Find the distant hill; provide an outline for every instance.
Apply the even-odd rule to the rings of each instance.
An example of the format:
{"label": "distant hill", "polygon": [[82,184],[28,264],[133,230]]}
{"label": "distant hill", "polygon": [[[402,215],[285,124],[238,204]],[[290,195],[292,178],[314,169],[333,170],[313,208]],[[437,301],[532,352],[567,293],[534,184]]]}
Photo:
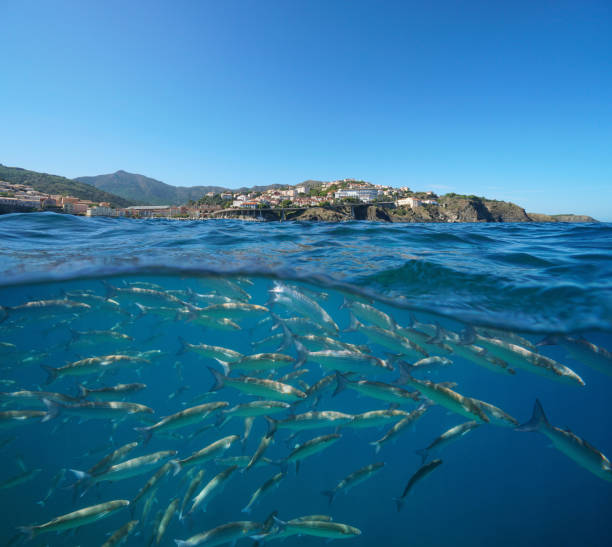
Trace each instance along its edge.
{"label": "distant hill", "polygon": [[527,213],[531,220],[535,222],[573,222],[578,223],[599,222],[591,216],[584,215],[568,214],[561,214],[551,215],[535,213]]}
{"label": "distant hill", "polygon": [[[105,175],[77,177],[76,180],[133,201],[143,205],[179,205],[184,204],[191,200],[197,201],[209,192],[218,192],[228,191],[228,188],[217,186],[198,186],[188,187],[174,186],[146,176],[120,170],[114,173]],[[268,189],[285,188],[289,185],[273,184],[264,186],[243,187],[230,190],[234,192],[245,192],[249,191],[262,192]],[[305,181],[311,185],[322,184],[317,181]]]}
{"label": "distant hill", "polygon": [[76,180],[136,202],[143,205],[178,205],[183,204],[190,200],[198,200],[208,192],[220,192],[225,188],[214,186],[176,187],[143,175],[129,173],[122,170],[110,174],[95,176],[78,177]]}
{"label": "distant hill", "polygon": [[134,202],[117,195],[112,194],[82,182],[72,179],[46,173],[37,172],[15,167],[8,167],[0,164],[0,180],[16,184],[25,184],[30,186],[36,190],[44,193],[53,194],[70,195],[85,200],[89,200],[95,202],[110,202],[113,207],[126,207],[134,204]]}

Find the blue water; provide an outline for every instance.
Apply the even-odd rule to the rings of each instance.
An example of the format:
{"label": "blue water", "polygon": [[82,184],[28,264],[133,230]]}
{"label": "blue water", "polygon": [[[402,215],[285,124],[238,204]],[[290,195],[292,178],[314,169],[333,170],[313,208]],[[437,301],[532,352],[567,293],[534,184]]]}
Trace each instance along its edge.
{"label": "blue water", "polygon": [[[122,421],[69,419],[63,416],[0,430],[1,482],[20,473],[19,458],[28,469],[42,469],[33,480],[0,491],[0,543],[24,541],[17,527],[43,523],[77,509],[116,499],[130,500],[154,472],[93,487],[75,499],[71,473],[52,491],[44,505],[40,505],[60,469],[87,470],[119,445],[143,439],[135,429],[202,402],[227,401],[231,406],[255,399],[228,387],[207,395],[214,380],[207,367],[222,370],[218,364],[191,351],[182,352],[180,337],[189,343],[222,346],[246,354],[276,350],[280,342],[252,345],[281,331],[260,316],[239,320],[240,331],[201,326],[176,313],[163,318],[152,309],[139,310],[132,299],[112,291],[138,286],[173,292],[193,307],[207,304],[192,293],[222,295],[219,279],[228,280],[250,295],[249,303],[267,306],[273,284],[291,285],[320,304],[341,328],[334,338],[369,347],[369,354],[387,360],[386,349],[370,341],[362,331],[344,332],[351,320],[343,299],[367,301],[405,327],[415,319],[459,334],[470,325],[492,327],[518,334],[534,344],[553,332],[579,337],[612,351],[612,224],[513,224],[245,223],[229,221],[192,222],[91,219],[43,213],[0,216],[0,314],[1,391],[44,390],[76,396],[79,382],[92,388],[139,381],[148,387],[124,399],[150,406],[156,414],[131,416]],[[414,487],[400,513],[393,502],[422,463],[416,452],[450,427],[468,420],[437,405],[376,454],[371,444],[391,427],[357,429],[343,426],[339,442],[302,462],[298,475],[290,464],[278,488],[267,494],[249,515],[241,511],[254,491],[283,467],[271,463],[231,477],[223,491],[183,523],[173,514],[160,544],[165,546],[228,522],[244,520],[263,522],[274,509],[282,520],[320,513],[360,529],[362,535],[345,540],[351,545],[573,545],[606,546],[612,544],[612,484],[594,475],[554,448],[544,435],[484,424],[439,452],[443,464]],[[497,405],[521,423],[529,420],[535,398],[539,398],[552,425],[570,429],[605,454],[612,455],[612,418],[609,407],[612,378],[570,356],[562,345],[546,345],[536,350],[573,370],[585,381],[585,387],[560,382],[518,368],[515,375],[497,374],[451,353],[453,365],[418,376],[436,382],[453,381],[457,392]],[[47,375],[40,365],[59,367],[82,358],[113,354],[141,354],[152,349],[147,366],[125,368],[113,374],[65,377],[46,385]],[[183,458],[224,436],[244,433],[243,419],[235,417],[220,429],[212,427],[189,439],[198,425],[176,432],[186,438],[156,437],[129,453],[127,459],[170,448]],[[128,508],[69,534],[41,533],[31,545],[99,545],[131,518]],[[152,511],[128,538],[125,545],[148,545],[154,530],[156,512],[165,510],[172,499],[184,496],[189,481],[186,471],[166,477],[158,486]],[[29,301],[59,299],[78,290],[116,299],[119,306],[103,306],[93,298],[87,310],[11,310]],[[347,390],[334,397],[326,390],[316,409],[355,413],[388,408],[388,403]],[[349,473],[373,462],[385,462],[385,468],[373,478],[336,497],[331,507],[323,494]],[[296,443],[335,431],[331,427],[306,431],[286,443],[290,431],[279,430],[265,456],[277,462],[285,458]],[[124,342],[103,339],[89,345],[74,332],[114,329],[133,338]],[[256,418],[243,452],[252,456],[268,427],[264,418]],[[301,380],[310,386],[328,372],[309,360],[308,373],[288,383],[301,389]],[[324,538],[294,535],[284,540],[286,545],[320,545]],[[202,486],[225,467],[208,462]],[[275,303],[269,307],[283,319],[299,315]],[[44,410],[43,404],[13,405],[2,402],[5,410],[21,408]],[[294,407],[294,414],[311,410],[311,399]],[[367,380],[394,381],[396,372],[388,376],[368,375]],[[235,443],[225,456],[240,456],[242,447]],[[134,518],[142,520],[143,501],[134,506]],[[290,366],[274,373],[276,379],[292,370]],[[282,352],[297,358],[294,345]]]}

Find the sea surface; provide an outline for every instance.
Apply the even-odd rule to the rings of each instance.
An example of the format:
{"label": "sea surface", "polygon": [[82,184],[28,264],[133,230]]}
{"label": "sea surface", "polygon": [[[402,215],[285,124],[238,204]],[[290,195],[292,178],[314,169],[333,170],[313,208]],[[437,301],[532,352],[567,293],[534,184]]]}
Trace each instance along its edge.
{"label": "sea surface", "polygon": [[[127,536],[111,545],[219,545],[238,540],[238,545],[323,545],[332,535],[349,546],[612,546],[612,471],[604,454],[612,456],[612,230],[611,224],[487,224],[263,223],[110,219],[37,213],[0,215],[0,545],[100,546],[130,520],[138,521]],[[92,522],[71,521],[56,532],[51,519],[114,500],[127,501]],[[451,441],[423,452],[441,433],[472,420],[476,423]],[[223,437],[229,439],[207,459],[178,463]],[[93,467],[106,456],[129,443],[136,443],[114,462]],[[174,418],[174,428],[160,426],[160,419],[188,410],[193,420]],[[352,484],[339,484],[342,479],[371,464],[377,464]],[[245,511],[254,492],[274,477],[273,484]],[[276,401],[252,419],[243,414],[254,413],[259,401]],[[547,418],[530,421],[537,398]],[[112,466],[131,460],[123,476],[112,475]],[[145,467],[140,457],[170,450]],[[140,496],[144,484],[157,473],[158,482]],[[241,520],[204,537],[196,535]],[[345,416],[306,413],[336,410]]]}

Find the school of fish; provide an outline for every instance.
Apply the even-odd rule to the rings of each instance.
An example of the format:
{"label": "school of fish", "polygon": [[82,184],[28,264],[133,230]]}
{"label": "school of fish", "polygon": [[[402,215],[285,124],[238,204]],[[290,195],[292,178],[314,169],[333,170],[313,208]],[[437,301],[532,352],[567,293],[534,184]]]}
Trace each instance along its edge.
{"label": "school of fish", "polygon": [[[326,450],[343,443],[343,434],[350,429],[361,436],[371,464],[349,469],[320,494],[330,512],[336,502],[380,473],[393,473],[401,483],[394,499],[378,500],[400,511],[430,473],[444,473],[442,455],[448,445],[489,426],[541,433],[563,454],[599,478],[612,483],[612,467],[607,457],[577,434],[553,425],[536,399],[531,418],[523,424],[493,403],[462,392],[460,384],[430,379],[457,365],[456,358],[500,375],[535,374],[582,389],[587,383],[573,369],[541,353],[549,344],[560,345],[586,366],[612,377],[612,353],[584,339],[560,335],[531,340],[516,333],[470,325],[454,331],[411,315],[410,323],[401,325],[372,300],[348,292],[339,310],[331,310],[326,293],[292,282],[268,281],[267,301],[255,304],[249,290],[253,282],[244,278],[211,277],[198,280],[200,289],[170,289],[145,280],[92,282],[89,288],[58,293],[52,298],[0,306],[0,448],[4,462],[17,461],[18,472],[0,482],[3,493],[46,475],[44,498],[31,501],[48,510],[48,521],[23,523],[6,544],[19,544],[53,531],[61,535],[44,540],[52,544],[72,544],[67,534],[119,512],[125,523],[99,542],[104,546],[118,546],[129,540],[142,545],[208,546],[230,544],[246,537],[260,545],[294,536],[311,536],[328,540],[353,538],[369,532],[358,522],[338,523],[331,514],[286,515],[274,496],[303,465],[325,466]],[[46,428],[97,428],[101,422],[130,433],[131,441],[117,445],[109,438],[101,452],[83,453],[81,469],[31,469],[17,454],[11,455],[11,442],[34,423]],[[416,446],[403,469],[391,469],[385,462],[383,449],[410,431],[423,415],[438,407],[456,417],[456,425],[444,431],[433,431],[428,446]],[[140,380],[146,367],[166,367],[169,374],[180,374],[186,357],[201,364],[202,387],[184,387],[165,395],[174,412],[161,416],[146,394],[152,388]],[[269,477],[256,487],[235,520],[204,527],[202,517],[234,481],[244,480],[254,467],[266,468]],[[16,334],[42,322],[63,333],[62,350],[75,357],[67,362],[52,362],[53,348],[39,353],[13,342]],[[198,330],[175,336],[176,346],[144,350],[129,332],[129,326],[145,318],[152,326],[149,341],[182,323]],[[95,500],[96,485],[107,483],[111,488],[126,480],[135,486],[129,499]],[[216,344],[216,333],[229,333],[242,343],[250,336],[251,354]],[[73,511],[54,514],[54,496],[67,487],[73,493]],[[356,414],[344,411],[342,401],[350,394],[367,399],[371,410]],[[82,319],[92,313],[104,314],[112,328],[83,328]],[[160,485],[172,480],[174,496],[159,500]],[[184,536],[168,538],[167,530],[173,522],[182,523]],[[14,378],[14,372],[32,364],[29,383]],[[265,424],[265,432],[258,439],[250,436],[255,424]],[[246,520],[256,507],[264,507],[261,520]],[[196,394],[185,401],[186,391]],[[116,374],[127,381],[114,382]]]}

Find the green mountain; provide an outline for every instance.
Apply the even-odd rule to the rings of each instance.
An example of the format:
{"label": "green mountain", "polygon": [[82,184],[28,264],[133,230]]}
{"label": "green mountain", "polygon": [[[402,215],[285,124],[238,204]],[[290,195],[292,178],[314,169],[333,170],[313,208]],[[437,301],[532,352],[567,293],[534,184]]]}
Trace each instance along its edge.
{"label": "green mountain", "polygon": [[[218,186],[203,186],[183,187],[170,185],[155,179],[138,174],[129,173],[122,170],[110,174],[95,176],[78,177],[76,180],[136,202],[143,205],[179,205],[184,204],[191,200],[197,201],[209,192],[222,192],[230,189]],[[237,192],[243,192],[250,191],[261,192],[271,188],[284,188],[289,185],[272,184],[265,186],[244,187],[230,191]]]}
{"label": "green mountain", "polygon": [[15,167],[8,167],[0,164],[0,180],[16,184],[25,184],[30,186],[36,190],[44,193],[53,194],[70,195],[85,200],[90,200],[94,202],[110,202],[113,207],[126,207],[135,204],[127,199],[99,189],[79,181],[60,176],[37,172]]}
{"label": "green mountain", "polygon": [[105,191],[115,194],[143,205],[179,205],[184,204],[190,200],[198,200],[208,192],[221,192],[224,188],[213,186],[176,187],[143,175],[129,173],[120,169],[116,173],[96,176],[79,177],[75,180],[88,184]]}

